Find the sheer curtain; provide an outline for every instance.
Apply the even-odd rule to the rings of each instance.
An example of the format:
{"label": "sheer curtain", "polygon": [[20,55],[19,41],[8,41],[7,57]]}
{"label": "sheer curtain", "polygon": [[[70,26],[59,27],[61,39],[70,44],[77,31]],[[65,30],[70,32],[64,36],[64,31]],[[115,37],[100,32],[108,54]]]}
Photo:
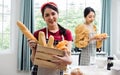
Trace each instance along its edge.
{"label": "sheer curtain", "polygon": [[[102,18],[101,22],[102,20],[101,27],[101,33],[107,33],[108,35],[109,36],[111,36],[110,31],[111,33],[111,12],[110,14],[111,10],[111,0],[102,0]],[[111,38],[112,37],[108,37],[107,40],[104,41],[103,44],[102,48],[105,52],[106,50],[107,55],[110,55],[111,47],[110,49],[111,45]]]}
{"label": "sheer curtain", "polygon": [[[19,47],[18,45],[18,52],[17,50],[18,54],[17,60],[18,64],[18,70],[21,71],[29,71],[31,66],[30,55],[31,51],[27,43],[27,39],[26,38],[21,32],[20,30],[19,33],[18,40],[19,38],[18,43]],[[20,9],[21,7],[20,14],[20,21],[24,23],[23,24],[27,25],[26,26],[31,32],[32,33],[34,28],[33,27],[34,23],[33,22],[34,17],[33,19],[33,0],[21,0],[21,2]]]}

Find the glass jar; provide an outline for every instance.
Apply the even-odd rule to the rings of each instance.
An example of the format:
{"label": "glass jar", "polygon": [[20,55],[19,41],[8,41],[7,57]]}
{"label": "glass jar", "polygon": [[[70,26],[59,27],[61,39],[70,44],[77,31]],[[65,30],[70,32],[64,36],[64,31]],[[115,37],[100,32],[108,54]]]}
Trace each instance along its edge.
{"label": "glass jar", "polygon": [[112,62],[113,58],[114,57],[108,57],[107,62],[107,70],[111,70],[111,68],[113,65],[113,60]]}

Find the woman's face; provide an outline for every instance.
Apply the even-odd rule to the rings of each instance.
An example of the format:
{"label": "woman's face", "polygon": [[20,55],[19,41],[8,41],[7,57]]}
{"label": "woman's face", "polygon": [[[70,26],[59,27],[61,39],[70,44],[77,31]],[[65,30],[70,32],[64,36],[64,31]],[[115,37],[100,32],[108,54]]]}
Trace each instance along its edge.
{"label": "woman's face", "polygon": [[44,16],[43,17],[46,22],[48,26],[52,26],[57,25],[58,15],[58,14],[55,10],[48,8],[46,8],[44,12]]}
{"label": "woman's face", "polygon": [[91,11],[85,18],[87,24],[88,23],[89,24],[93,22],[95,18],[95,13]]}

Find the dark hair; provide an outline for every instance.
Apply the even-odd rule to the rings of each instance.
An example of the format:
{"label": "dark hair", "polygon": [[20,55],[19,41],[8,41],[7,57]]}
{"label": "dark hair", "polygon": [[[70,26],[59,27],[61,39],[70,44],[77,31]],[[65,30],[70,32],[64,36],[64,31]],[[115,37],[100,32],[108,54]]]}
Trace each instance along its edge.
{"label": "dark hair", "polygon": [[86,17],[91,11],[95,13],[94,9],[90,7],[86,7],[84,10],[84,17]]}
{"label": "dark hair", "polygon": [[66,36],[66,29],[59,24],[58,25],[60,30],[60,34],[64,36]]}
{"label": "dark hair", "polygon": [[59,13],[58,8],[50,4],[46,4],[43,8],[42,6],[41,13],[42,11],[42,16],[44,16],[44,12],[46,8],[50,8],[54,10],[58,13]]}

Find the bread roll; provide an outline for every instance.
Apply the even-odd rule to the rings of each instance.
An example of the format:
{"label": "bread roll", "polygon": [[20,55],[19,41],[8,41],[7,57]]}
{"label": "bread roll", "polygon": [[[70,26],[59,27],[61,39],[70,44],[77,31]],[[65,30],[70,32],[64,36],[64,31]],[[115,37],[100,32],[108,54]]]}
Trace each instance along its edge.
{"label": "bread roll", "polygon": [[107,36],[107,33],[102,33],[100,36],[104,38],[107,38],[108,34]]}
{"label": "bread roll", "polygon": [[83,74],[80,70],[79,68],[76,68],[71,71],[71,75],[83,75]]}
{"label": "bread roll", "polygon": [[68,41],[66,40],[62,40],[64,41],[59,42],[56,46],[57,49],[64,50],[69,50],[67,49]]}

